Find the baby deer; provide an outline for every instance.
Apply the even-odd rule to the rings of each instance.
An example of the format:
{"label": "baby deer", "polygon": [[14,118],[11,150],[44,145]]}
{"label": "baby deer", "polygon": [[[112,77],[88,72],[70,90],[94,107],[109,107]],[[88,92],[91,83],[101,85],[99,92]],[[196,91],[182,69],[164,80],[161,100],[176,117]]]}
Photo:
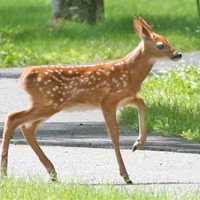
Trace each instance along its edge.
{"label": "baby deer", "polygon": [[41,66],[32,66],[25,69],[20,78],[23,87],[31,97],[31,106],[27,109],[9,114],[5,122],[2,145],[1,158],[1,173],[7,175],[7,164],[9,143],[14,130],[20,125],[24,136],[31,147],[37,155],[49,174],[52,180],[56,180],[57,176],[54,166],[41,149],[36,140],[36,130],[39,124],[40,124],[56,113],[62,110],[75,110],[80,106],[86,109],[89,107],[101,109],[114,147],[119,168],[120,174],[124,179],[126,183],[131,184],[132,182],[129,178],[120,151],[119,134],[119,130],[116,119],[116,107],[133,104],[137,107],[139,115],[139,137],[131,149],[134,151],[142,146],[146,140],[145,117],[145,105],[141,97],[137,94],[143,81],[147,76],[152,67],[158,59],[166,57],[176,61],[183,56],[174,49],[166,38],[153,32],[152,28],[141,18],[136,18],[134,24],[136,34],[142,39],[138,46],[129,54],[125,57],[121,59],[80,66],[51,65]]}

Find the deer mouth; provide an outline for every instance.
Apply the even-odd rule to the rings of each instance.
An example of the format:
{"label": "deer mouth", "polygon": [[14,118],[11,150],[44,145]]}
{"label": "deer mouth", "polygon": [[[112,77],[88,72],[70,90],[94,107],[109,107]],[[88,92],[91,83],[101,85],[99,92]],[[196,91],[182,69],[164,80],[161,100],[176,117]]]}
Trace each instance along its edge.
{"label": "deer mouth", "polygon": [[178,52],[176,52],[176,54],[175,52],[171,58],[173,61],[177,61],[181,59],[182,57],[182,53]]}

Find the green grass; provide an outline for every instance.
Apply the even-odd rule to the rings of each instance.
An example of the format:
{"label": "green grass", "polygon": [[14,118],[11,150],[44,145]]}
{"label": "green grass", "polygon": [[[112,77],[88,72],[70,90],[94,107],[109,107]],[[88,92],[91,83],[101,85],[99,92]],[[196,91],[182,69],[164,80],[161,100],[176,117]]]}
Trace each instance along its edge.
{"label": "green grass", "polygon": [[6,178],[0,180],[0,199],[3,200],[48,200],[94,200],[120,200],[124,199],[125,200],[179,200],[177,199],[184,200],[197,200],[200,196],[200,192],[189,193],[182,195],[175,195],[165,191],[158,192],[148,191],[144,189],[139,189],[135,186],[128,186],[133,188],[132,192],[127,190],[124,186],[119,186],[109,185],[105,186],[97,185],[96,186],[61,183],[48,183],[41,181],[29,181],[21,179],[14,179]]}
{"label": "green grass", "polygon": [[164,1],[156,0],[152,1],[146,0],[105,0],[105,22],[95,26],[91,26],[87,24],[82,24],[60,20],[54,29],[48,27],[51,17],[51,0],[1,0],[0,9],[0,67],[22,67],[26,65],[37,64],[78,63],[99,61],[122,57],[129,53],[139,42],[139,38],[133,33],[132,26],[132,20],[134,16],[142,16],[152,25],[155,31],[167,37],[179,51],[185,51],[200,50],[200,19],[198,18],[197,11],[196,1],[192,0],[182,0],[181,2],[172,0]]}
{"label": "green grass", "polygon": [[[200,69],[193,67],[184,67],[159,75],[155,75],[146,79],[141,89],[141,94],[143,97],[146,104],[146,123],[148,131],[150,132],[173,136],[182,137],[189,141],[200,142],[200,125],[199,121],[200,115]],[[131,126],[135,129],[138,129],[138,125],[137,114],[136,109],[132,107],[126,107],[121,111],[119,118],[120,123],[125,124]]]}

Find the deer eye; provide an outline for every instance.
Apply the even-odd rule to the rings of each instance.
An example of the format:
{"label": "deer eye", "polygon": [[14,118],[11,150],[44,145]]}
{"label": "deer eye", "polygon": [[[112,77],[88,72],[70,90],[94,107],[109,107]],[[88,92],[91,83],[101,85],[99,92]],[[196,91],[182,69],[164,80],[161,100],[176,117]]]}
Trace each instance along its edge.
{"label": "deer eye", "polygon": [[158,42],[156,45],[159,50],[161,50],[165,48],[165,46],[162,42]]}

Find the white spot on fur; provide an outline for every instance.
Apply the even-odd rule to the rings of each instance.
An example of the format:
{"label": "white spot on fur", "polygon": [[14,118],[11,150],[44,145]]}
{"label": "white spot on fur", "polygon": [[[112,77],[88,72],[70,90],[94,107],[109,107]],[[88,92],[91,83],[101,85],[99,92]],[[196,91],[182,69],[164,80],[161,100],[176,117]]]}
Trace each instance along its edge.
{"label": "white spot on fur", "polygon": [[115,62],[115,66],[120,66],[120,62],[117,62],[116,64]]}
{"label": "white spot on fur", "polygon": [[39,91],[42,92],[43,90],[43,88],[41,87],[39,87]]}
{"label": "white spot on fur", "polygon": [[113,83],[117,83],[118,81],[116,78],[112,78],[112,81]]}
{"label": "white spot on fur", "polygon": [[104,74],[107,76],[109,76],[111,72],[109,71],[108,71]]}
{"label": "white spot on fur", "polygon": [[58,82],[62,83],[61,82],[63,81],[54,76],[51,77]]}
{"label": "white spot on fur", "polygon": [[96,74],[99,75],[101,74],[97,71]]}
{"label": "white spot on fur", "polygon": [[119,87],[120,85],[120,83],[118,83],[117,82],[116,87]]}
{"label": "white spot on fur", "polygon": [[105,86],[107,83],[108,82],[104,80],[101,84],[101,86]]}
{"label": "white spot on fur", "polygon": [[124,81],[123,83],[123,87],[126,87],[127,86],[127,82]]}
{"label": "white spot on fur", "polygon": [[40,78],[39,76],[37,79],[38,82],[41,82],[42,80],[41,76]]}
{"label": "white spot on fur", "polygon": [[61,75],[62,74],[61,71],[57,70],[56,71],[58,75]]}

